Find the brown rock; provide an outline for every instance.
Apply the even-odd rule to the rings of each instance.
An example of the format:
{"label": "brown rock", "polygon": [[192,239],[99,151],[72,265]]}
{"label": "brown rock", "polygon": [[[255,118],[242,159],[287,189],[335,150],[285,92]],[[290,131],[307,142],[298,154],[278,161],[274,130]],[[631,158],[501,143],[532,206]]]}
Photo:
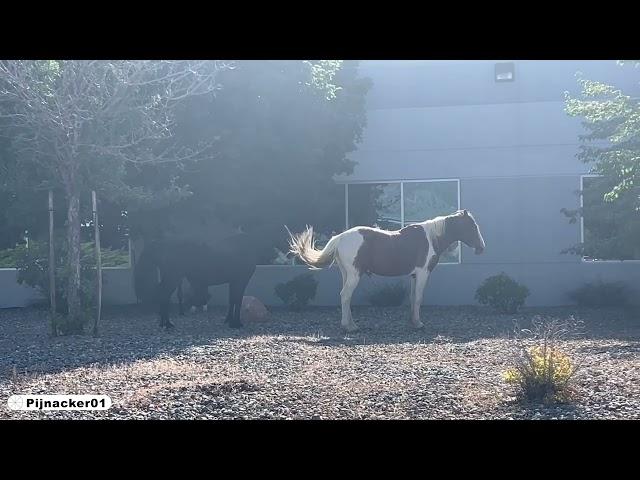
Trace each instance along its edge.
{"label": "brown rock", "polygon": [[251,296],[244,296],[243,298],[241,310],[241,321],[253,322],[254,321],[263,321],[268,319],[269,315],[268,311],[262,302],[255,297]]}

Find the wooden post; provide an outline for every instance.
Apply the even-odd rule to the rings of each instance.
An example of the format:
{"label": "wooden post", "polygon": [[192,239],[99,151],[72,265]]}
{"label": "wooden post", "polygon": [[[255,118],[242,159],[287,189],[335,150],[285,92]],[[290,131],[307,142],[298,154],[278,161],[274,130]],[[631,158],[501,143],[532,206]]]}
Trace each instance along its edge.
{"label": "wooden post", "polygon": [[97,283],[97,312],[94,320],[93,333],[94,337],[98,335],[98,325],[100,320],[101,314],[102,288],[102,273],[101,260],[100,237],[98,216],[97,209],[96,195],[95,191],[92,191],[92,199],[93,219],[95,231],[95,243],[96,261]]}
{"label": "wooden post", "polygon": [[56,314],[57,316],[56,299],[55,272],[54,230],[54,219],[53,196],[53,191],[49,189],[48,196],[49,224],[49,280],[50,296],[51,318],[50,320],[52,332],[52,336],[57,336],[57,331]]}

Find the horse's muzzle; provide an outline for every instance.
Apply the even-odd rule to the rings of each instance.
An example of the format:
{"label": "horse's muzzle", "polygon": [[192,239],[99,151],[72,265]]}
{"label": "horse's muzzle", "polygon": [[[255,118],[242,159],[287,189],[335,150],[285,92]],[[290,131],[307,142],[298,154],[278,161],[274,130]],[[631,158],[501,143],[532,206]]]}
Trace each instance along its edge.
{"label": "horse's muzzle", "polygon": [[479,247],[475,248],[475,254],[477,254],[478,255],[483,253],[484,251],[484,247]]}

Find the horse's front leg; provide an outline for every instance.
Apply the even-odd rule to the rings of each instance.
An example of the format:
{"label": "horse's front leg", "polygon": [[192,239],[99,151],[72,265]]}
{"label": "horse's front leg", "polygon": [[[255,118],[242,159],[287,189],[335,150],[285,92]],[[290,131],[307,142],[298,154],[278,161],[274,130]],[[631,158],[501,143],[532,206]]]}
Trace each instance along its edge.
{"label": "horse's front leg", "polygon": [[343,285],[341,293],[341,311],[342,315],[341,324],[344,329],[349,332],[354,332],[359,329],[353,320],[351,309],[351,301],[353,293],[359,283],[360,277],[357,273],[348,272],[346,280]]}
{"label": "horse's front leg", "polygon": [[420,319],[420,308],[422,303],[424,290],[429,276],[428,269],[417,271],[414,278],[412,278],[412,296],[411,321],[412,325],[416,328],[423,328],[424,326]]}
{"label": "horse's front leg", "polygon": [[416,283],[416,277],[415,273],[410,275],[410,303],[411,315],[413,315],[413,309],[415,297]]}

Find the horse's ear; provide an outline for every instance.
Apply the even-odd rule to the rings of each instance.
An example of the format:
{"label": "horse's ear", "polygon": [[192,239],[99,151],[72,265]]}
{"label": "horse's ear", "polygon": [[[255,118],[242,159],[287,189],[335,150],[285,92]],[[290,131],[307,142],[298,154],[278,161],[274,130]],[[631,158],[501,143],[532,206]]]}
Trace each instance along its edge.
{"label": "horse's ear", "polygon": [[463,214],[464,216],[468,216],[468,212],[465,208],[465,210],[463,210]]}

